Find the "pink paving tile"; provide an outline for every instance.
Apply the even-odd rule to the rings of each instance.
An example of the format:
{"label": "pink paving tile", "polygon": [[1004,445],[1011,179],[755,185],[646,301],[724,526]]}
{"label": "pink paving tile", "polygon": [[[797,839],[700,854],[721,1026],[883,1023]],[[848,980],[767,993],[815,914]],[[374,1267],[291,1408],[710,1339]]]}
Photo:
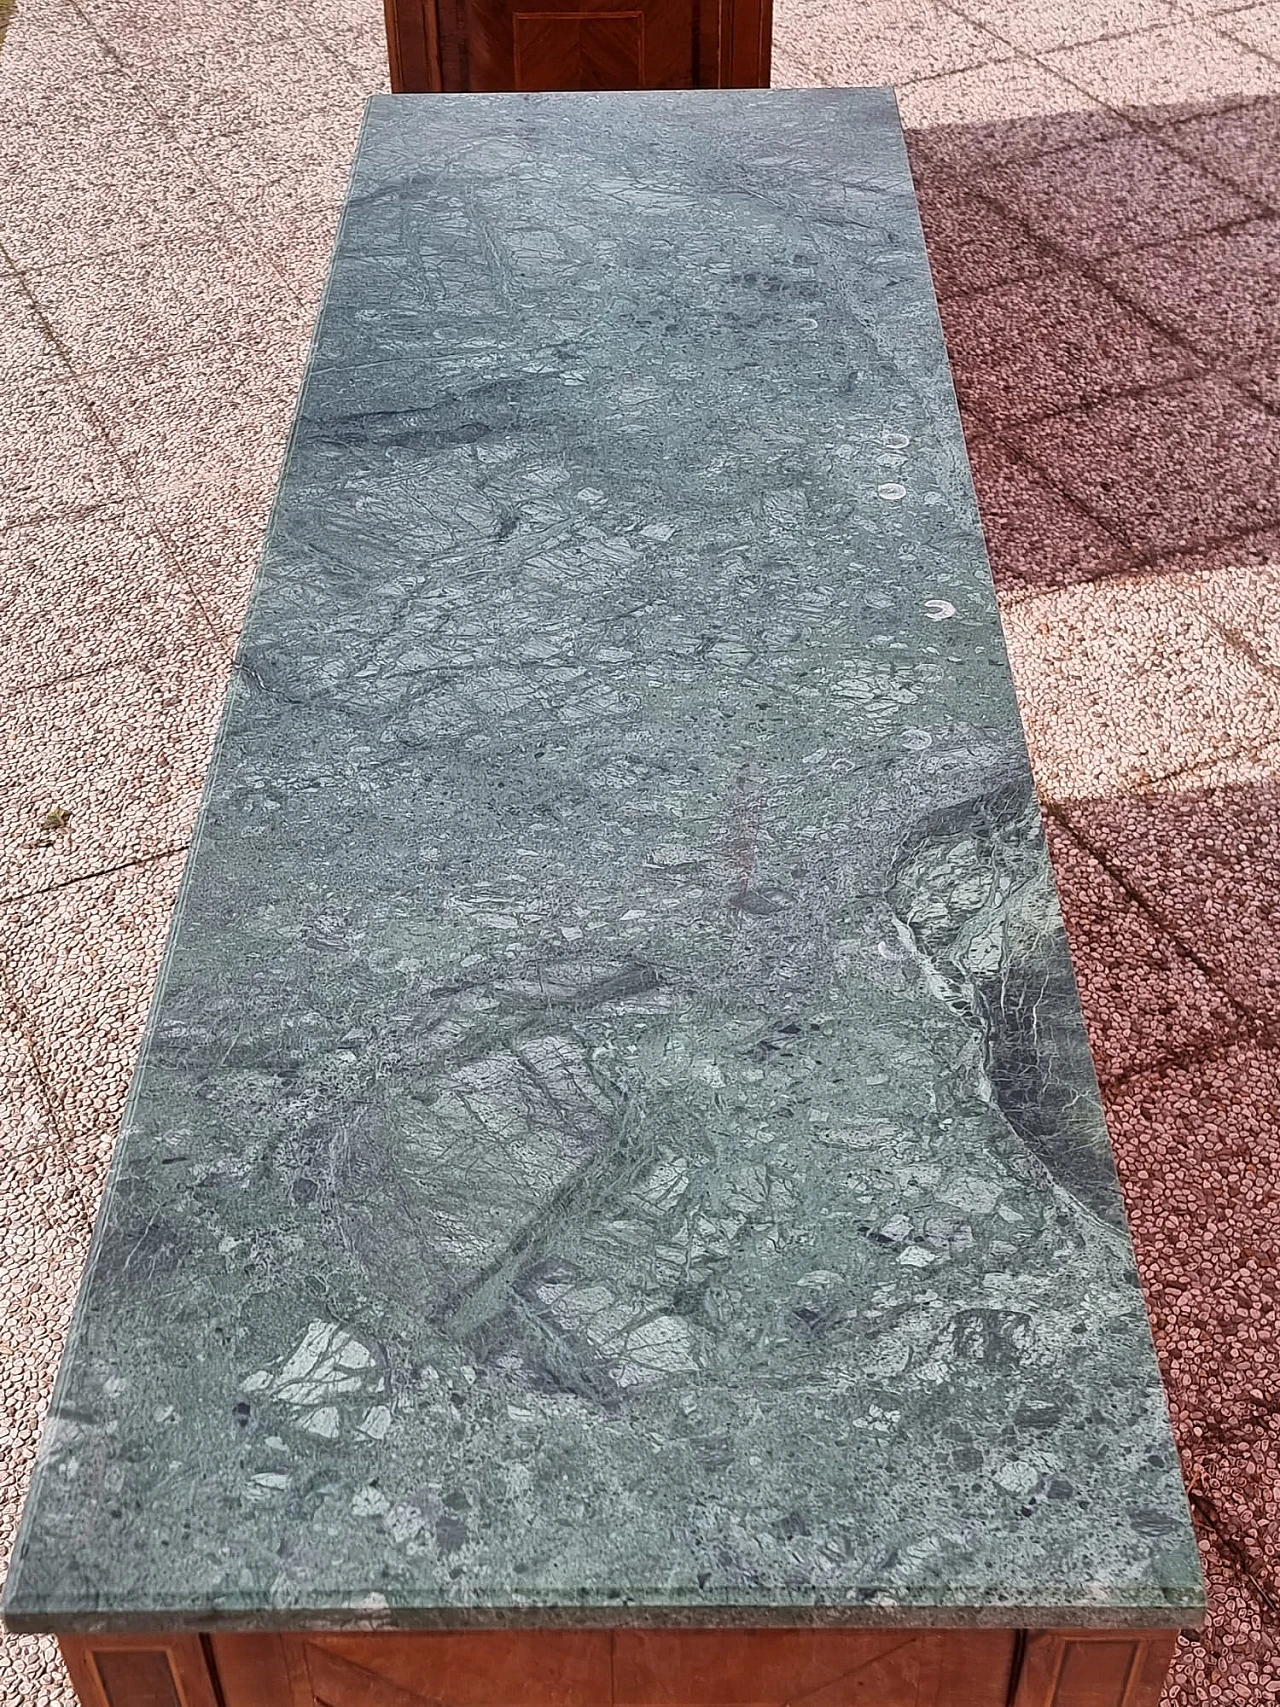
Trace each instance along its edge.
{"label": "pink paving tile", "polygon": [[296,334],[165,357],[140,369],[117,369],[86,377],[82,387],[105,431],[136,480],[143,500],[162,507],[191,494],[215,493],[230,503],[241,493],[258,500],[269,497],[274,488],[306,357],[306,340]]}
{"label": "pink paving tile", "polygon": [[961,9],[974,20],[1026,52],[1036,53],[1107,37],[1156,27],[1175,21],[1178,15],[1170,0],[1075,0],[1067,7],[1058,0],[961,0]]}
{"label": "pink paving tile", "polygon": [[1165,130],[1167,143],[1203,163],[1219,177],[1233,183],[1266,203],[1275,211],[1280,211],[1280,100],[1269,97],[1229,111],[1189,118]]}
{"label": "pink paving tile", "polygon": [[0,326],[4,326],[4,336],[0,343],[0,389],[17,388],[28,390],[31,385],[64,379],[69,371],[17,277],[0,264]]}
{"label": "pink paving tile", "polygon": [[984,181],[984,191],[1029,225],[1033,233],[1073,255],[1094,258],[1143,244],[1160,243],[1256,215],[1260,205],[1220,184],[1150,135],[1128,134],[996,169]]}
{"label": "pink paving tile", "polygon": [[1018,434],[1019,445],[1063,489],[1139,552],[1156,557],[1187,551],[1280,522],[1280,420],[1222,379],[1199,379],[1138,398],[1127,398],[1024,428]]}
{"label": "pink paving tile", "polygon": [[1097,1071],[1104,1082],[1132,1074],[1240,1028],[1243,1015],[1128,892],[1059,823],[1050,819],[1046,828],[1076,975]]}
{"label": "pink paving tile", "polygon": [[1015,282],[1035,276],[1044,266],[1043,254],[1017,225],[1002,216],[989,202],[970,191],[950,169],[922,161],[913,174],[934,282],[939,296],[950,296]]}
{"label": "pink paving tile", "polygon": [[262,126],[293,125],[303,114],[334,114],[346,107],[358,109],[363,95],[349,66],[329,52],[321,41],[303,34],[281,39],[246,36],[176,46],[165,32],[156,31],[132,50],[130,64],[145,81],[148,101],[160,113],[177,122],[185,139],[250,134]]}
{"label": "pink paving tile", "polygon": [[1058,803],[1174,794],[1216,764],[1225,780],[1268,776],[1280,717],[1280,677],[1256,647],[1246,648],[1231,637],[1237,630],[1255,633],[1280,617],[1280,570],[1241,570],[1220,574],[1115,576],[1025,598],[1002,608],[1004,630],[1037,780],[1044,798]]}
{"label": "pink paving tile", "polygon": [[1171,380],[1188,371],[1190,361],[1181,350],[1093,282],[1060,269],[1028,282],[940,304],[956,386],[961,401],[978,415],[996,423],[1010,423],[1098,402],[1119,393]]}
{"label": "pink paving tile", "polygon": [[[1193,1435],[1185,1460],[1193,1507],[1205,1526],[1229,1545],[1237,1558],[1247,1560],[1251,1581],[1280,1604],[1280,1431],[1275,1427],[1274,1406],[1280,1402],[1280,1391],[1273,1391],[1267,1398],[1253,1402],[1254,1424],[1236,1422],[1232,1417],[1205,1416],[1202,1439]],[[1280,1332],[1280,1310],[1272,1297],[1268,1316],[1256,1326],[1273,1347]]]}
{"label": "pink paving tile", "polygon": [[197,635],[181,665],[151,672],[136,666],[123,666],[9,698],[2,707],[7,739],[0,757],[0,896],[22,896],[184,845],[188,840],[225,689],[229,661],[224,651]]}
{"label": "pink paving tile", "polygon": [[252,251],[267,260],[302,308],[308,325],[316,314],[335,239],[340,207],[335,203],[264,213],[236,215],[235,225]]}
{"label": "pink paving tile", "polygon": [[1271,0],[1270,3],[1230,11],[1217,17],[1215,27],[1221,32],[1274,60],[1280,60],[1280,5]]}
{"label": "pink paving tile", "polygon": [[1165,122],[1186,116],[1188,103],[1211,102],[1226,106],[1280,90],[1280,68],[1204,24],[1189,23],[1098,43],[1059,50],[1045,56],[1046,65],[1103,102],[1117,108],[1135,111],[1149,122]]}
{"label": "pink paving tile", "polygon": [[1101,270],[1117,292],[1186,341],[1200,354],[1226,363],[1247,362],[1280,345],[1280,305],[1275,282],[1280,272],[1280,219],[1270,218],[1110,260]]}
{"label": "pink paving tile", "polygon": [[905,84],[1008,57],[1012,51],[1007,45],[933,0],[861,0],[857,7],[835,8],[821,0],[793,0],[775,19],[774,37],[784,52],[794,48],[826,83]]}
{"label": "pink paving tile", "polygon": [[224,215],[224,205],[192,159],[179,150],[156,118],[141,110],[138,98],[121,77],[92,104],[83,85],[76,104],[58,113],[56,120],[43,113],[25,124],[0,126],[0,178],[7,186],[0,204],[0,241],[19,270],[67,263],[83,257],[127,249],[173,231],[199,232]]}
{"label": "pink paving tile", "polygon": [[1022,590],[1060,587],[1133,568],[1135,557],[1078,507],[1047,485],[1028,464],[997,442],[971,447],[970,457],[985,536],[997,586],[1004,595]]}
{"label": "pink paving tile", "polygon": [[385,30],[380,19],[375,18],[351,27],[332,26],[324,30],[323,38],[326,49],[344,64],[354,78],[359,89],[367,96],[390,92],[388,54]]}
{"label": "pink paving tile", "polygon": [[794,49],[774,41],[771,57],[771,77],[770,86],[776,88],[808,88],[822,85],[822,78],[799,57]]}
{"label": "pink paving tile", "polygon": [[1034,61],[1020,58],[918,83],[898,89],[899,108],[913,144],[925,153],[965,172],[1126,131],[1125,120]]}
{"label": "pink paving tile", "polygon": [[333,31],[357,30],[381,39],[385,50],[385,31],[382,11],[375,5],[370,5],[369,0],[288,0],[288,8],[303,30],[326,37]]}
{"label": "pink paving tile", "polygon": [[178,135],[188,137],[237,219],[286,221],[313,208],[336,209],[346,192],[364,102],[357,91],[351,100],[329,114],[304,113],[288,124],[265,125],[250,132],[210,136],[197,121],[174,120]]}
{"label": "pink paving tile", "polygon": [[1261,1016],[1274,1013],[1280,994],[1280,779],[1152,797],[1067,802],[1062,809],[1063,819],[1088,847],[1096,850],[1178,942],[1186,946],[1234,999]]}
{"label": "pink paving tile", "polygon": [[20,5],[11,17],[0,56],[0,109],[6,125],[21,128],[36,118],[52,128],[129,90],[128,82],[80,16],[66,0],[42,0],[38,6]]}
{"label": "pink paving tile", "polygon": [[48,1146],[53,1139],[49,1101],[37,1070],[29,1041],[18,1014],[12,1004],[11,984],[6,961],[0,947],[0,1104],[6,1109],[5,1132],[5,1154],[7,1159],[21,1151]]}
{"label": "pink paving tile", "polygon": [[1228,1558],[1212,1535],[1202,1531],[1200,1545],[1207,1590],[1208,1614],[1204,1630],[1181,1634],[1162,1697],[1163,1707],[1266,1707],[1280,1694],[1280,1649],[1277,1644],[1275,1608],[1263,1600],[1236,1558]]}
{"label": "pink paving tile", "polygon": [[246,342],[262,336],[264,326],[276,329],[283,340],[296,338],[306,325],[302,311],[267,261],[235,245],[236,231],[228,226],[226,239],[220,233],[162,239],[121,254],[90,258],[65,267],[39,269],[26,274],[28,284],[77,371],[85,373],[114,366],[138,366],[178,351]]}
{"label": "pink paving tile", "polygon": [[271,504],[271,493],[264,491],[256,495],[238,494],[231,500],[218,493],[191,493],[168,500],[153,500],[151,508],[171,558],[187,582],[196,590],[203,607],[209,611],[225,644],[233,644],[240,631],[254,575],[258,565]]}
{"label": "pink paving tile", "polygon": [[1187,16],[1215,22],[1219,17],[1235,11],[1248,9],[1253,0],[1172,0],[1178,10]]}
{"label": "pink paving tile", "polygon": [[1262,403],[1275,414],[1280,415],[1280,351],[1273,355],[1236,372],[1233,376],[1242,389]]}
{"label": "pink paving tile", "polygon": [[27,385],[9,387],[4,404],[4,432],[0,436],[0,529],[20,522],[74,511],[126,496],[128,480],[112,448],[88,410],[74,384]]}
{"label": "pink paving tile", "polygon": [[98,33],[127,64],[137,56],[144,62],[158,42],[195,48],[224,44],[229,46],[284,39],[298,34],[304,25],[291,7],[276,0],[166,0],[162,28],[157,27],[157,14],[133,0],[82,0],[82,11]]}
{"label": "pink paving tile", "polygon": [[6,958],[21,1003],[24,1034],[63,1141],[92,1202],[100,1190],[141,1042],[142,1031],[185,861],[179,854],[129,867],[0,909],[0,953]]}
{"label": "pink paving tile", "polygon": [[1280,1377],[1273,1349],[1280,1332],[1280,1289],[1276,1277],[1280,1168],[1273,1113],[1280,1093],[1280,1064],[1273,1049],[1250,1040],[1139,1074],[1107,1095],[1108,1123],[1125,1194],[1140,1269],[1176,1429],[1192,1483],[1197,1456],[1231,1440],[1243,1448],[1258,1439],[1258,1426],[1280,1400]]}
{"label": "pink paving tile", "polygon": [[185,658],[203,619],[192,592],[167,558],[154,526],[136,501],[129,500],[79,515],[14,526],[0,534],[0,683],[11,694],[126,663],[177,664]]}

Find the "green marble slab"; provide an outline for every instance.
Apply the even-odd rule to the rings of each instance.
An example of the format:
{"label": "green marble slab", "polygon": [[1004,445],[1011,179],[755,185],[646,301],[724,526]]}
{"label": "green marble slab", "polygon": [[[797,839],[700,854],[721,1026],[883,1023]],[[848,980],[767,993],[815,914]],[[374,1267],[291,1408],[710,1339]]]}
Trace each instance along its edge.
{"label": "green marble slab", "polygon": [[1202,1582],[1038,817],[893,97],[885,90],[374,99],[369,109],[283,476],[168,951],[4,1601],[13,1629],[343,1627],[526,1623],[1181,1624],[1199,1621]]}

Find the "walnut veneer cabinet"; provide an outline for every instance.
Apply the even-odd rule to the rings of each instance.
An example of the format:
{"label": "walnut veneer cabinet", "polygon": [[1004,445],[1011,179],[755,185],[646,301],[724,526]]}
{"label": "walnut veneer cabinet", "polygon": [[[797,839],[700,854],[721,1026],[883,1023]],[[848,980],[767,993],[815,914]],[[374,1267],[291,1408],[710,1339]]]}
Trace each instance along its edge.
{"label": "walnut veneer cabinet", "polygon": [[384,0],[392,90],[405,93],[673,89],[767,86],[770,78],[772,0],[551,0]]}
{"label": "walnut veneer cabinet", "polygon": [[61,1638],[85,1707],[1154,1707],[1178,1628],[1201,1621],[1204,1588],[1029,772],[894,100],[886,89],[384,97],[371,102],[166,958],[4,1595],[8,1624]]}
{"label": "walnut veneer cabinet", "polygon": [[1080,1707],[1156,1707],[1175,1638],[1173,1632],[936,1630],[678,1630],[540,1631],[312,1635],[248,1634],[169,1638],[115,1637],[64,1639],[63,1650],[84,1707],[800,1707]]}

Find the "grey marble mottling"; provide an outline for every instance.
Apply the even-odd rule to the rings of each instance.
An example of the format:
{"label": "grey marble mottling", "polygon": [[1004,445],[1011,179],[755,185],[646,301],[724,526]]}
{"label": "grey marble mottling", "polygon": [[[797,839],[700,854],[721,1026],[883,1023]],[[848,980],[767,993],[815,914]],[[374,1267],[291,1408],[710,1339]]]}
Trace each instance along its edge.
{"label": "grey marble mottling", "polygon": [[1196,1623],[1202,1585],[1032,790],[892,96],[870,91],[375,99],[369,111],[300,409],[151,1022],[6,1597],[14,1628],[342,1626],[525,1622]]}

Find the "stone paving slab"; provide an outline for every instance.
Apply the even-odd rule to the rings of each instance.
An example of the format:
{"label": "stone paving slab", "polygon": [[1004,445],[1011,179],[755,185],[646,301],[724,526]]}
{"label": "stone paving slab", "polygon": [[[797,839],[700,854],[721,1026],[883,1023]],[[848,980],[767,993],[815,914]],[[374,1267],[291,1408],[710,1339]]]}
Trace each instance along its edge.
{"label": "stone paving slab", "polygon": [[[925,0],[899,5],[778,0],[775,82],[897,81],[975,464],[1081,984],[1210,1582],[1210,1622],[1178,1652],[1169,1703],[1268,1702],[1280,1695],[1275,1488],[1280,1485],[1275,1289],[1280,1085],[1269,1035],[1279,964],[1274,590],[1280,571],[1280,317],[1273,284],[1280,188],[1280,7],[1223,0]],[[172,0],[162,25],[134,0],[22,0],[0,52],[0,380],[8,430],[0,456],[0,655],[11,773],[26,778],[5,857],[9,894],[0,935],[6,1027],[0,1065],[14,1166],[6,1182],[2,1538],[16,1514],[168,916],[194,790],[270,497],[272,442],[302,360],[363,97],[383,86],[384,49],[377,0]],[[59,1707],[71,1699],[51,1642],[26,1638],[0,1647],[0,1697],[18,1707]],[[118,737],[110,697],[185,672],[186,721],[146,720]],[[63,832],[39,828],[59,803],[73,812]],[[95,851],[122,866],[95,874],[81,856]]]}

